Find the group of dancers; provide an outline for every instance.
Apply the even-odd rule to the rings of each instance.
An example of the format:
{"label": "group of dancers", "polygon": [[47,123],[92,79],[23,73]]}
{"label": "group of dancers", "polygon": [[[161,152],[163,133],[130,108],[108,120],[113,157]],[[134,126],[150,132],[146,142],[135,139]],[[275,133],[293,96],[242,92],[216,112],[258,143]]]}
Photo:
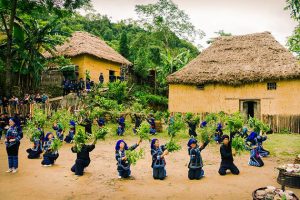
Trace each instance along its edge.
{"label": "group of dancers", "polygon": [[[263,142],[267,140],[267,136],[260,133],[258,133],[254,131],[250,131],[250,134],[248,134],[249,131],[247,127],[243,127],[241,131],[237,133],[235,133],[245,139],[245,149],[249,150],[250,154],[250,156],[248,164],[251,166],[261,167],[264,166],[264,162],[263,162],[262,158],[265,157],[269,156],[270,152],[264,149],[263,146]],[[223,131],[223,127],[221,123],[218,123],[215,132],[214,137],[214,141],[219,144],[224,143]],[[186,121],[189,128],[189,133],[190,137],[197,137],[196,128],[197,130],[198,122],[194,120],[189,120],[187,121]],[[200,127],[202,128],[206,126],[208,122],[204,121],[200,123]],[[229,137],[227,136],[225,135],[225,137]],[[227,142],[226,140],[225,143]],[[221,150],[222,152],[222,147]]]}
{"label": "group of dancers", "polygon": [[[261,158],[269,155],[268,151],[264,149],[262,144],[268,137],[259,135],[261,134],[252,131],[248,136],[248,131],[246,127],[240,133],[232,133],[229,135],[223,134],[222,127],[220,123],[216,130],[214,140],[220,144],[220,149],[221,161],[218,173],[223,176],[230,170],[232,174],[238,175],[240,171],[234,163],[233,157],[235,153],[232,149],[232,140],[235,134],[239,134],[245,138],[245,142],[250,150],[250,154],[249,165],[258,167],[262,167],[264,164]],[[53,129],[56,133],[49,132],[45,135],[41,128],[37,128],[41,135],[33,141],[33,148],[27,149],[28,157],[30,159],[40,158],[40,156],[43,152],[43,158],[41,164],[44,166],[52,166],[59,155],[58,151],[52,151],[51,146],[55,137],[67,143],[72,143],[76,132],[76,122],[70,121],[69,133],[64,138],[64,127],[59,123],[53,123]],[[209,142],[198,145],[196,129],[197,126],[188,124],[189,128],[189,133],[191,137],[187,143],[189,160],[188,169],[188,178],[192,180],[195,179],[200,179],[204,176],[203,163],[201,152],[205,149]],[[9,118],[9,127],[6,133],[5,140],[9,166],[8,173],[16,173],[18,169],[18,153],[21,139],[23,138],[23,134],[21,126],[17,124],[14,118]],[[153,178],[163,180],[167,176],[166,169],[166,157],[169,153],[165,145],[161,145],[159,139],[156,138],[151,141],[150,146],[152,158]],[[136,149],[142,141],[141,140],[129,147],[124,140],[118,140],[115,146],[115,156],[117,163],[118,178],[128,178],[131,174],[130,163],[126,156],[126,151]],[[79,176],[84,175],[84,170],[91,162],[89,154],[95,148],[96,140],[90,145],[84,144],[79,151],[74,145],[71,149],[72,152],[78,154],[74,164],[70,170]],[[118,121],[119,125],[117,131],[117,135],[123,135],[125,128],[125,119],[122,115]],[[85,127],[86,134],[91,134],[92,120],[86,120],[81,125]],[[148,121],[151,128],[149,134],[155,135],[155,127],[154,118],[151,117]],[[97,120],[99,128],[105,127],[105,121],[101,118]],[[206,122],[202,122],[200,126],[205,126]],[[135,132],[137,127],[132,130]]]}

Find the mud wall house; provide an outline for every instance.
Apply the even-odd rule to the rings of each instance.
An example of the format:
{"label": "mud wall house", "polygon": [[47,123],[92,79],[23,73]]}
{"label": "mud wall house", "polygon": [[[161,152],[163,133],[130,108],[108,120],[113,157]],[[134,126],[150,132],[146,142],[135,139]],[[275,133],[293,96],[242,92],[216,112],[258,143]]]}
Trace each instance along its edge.
{"label": "mud wall house", "polygon": [[70,58],[72,63],[78,67],[78,78],[86,79],[86,70],[90,71],[91,80],[97,83],[99,82],[99,77],[100,73],[103,73],[105,83],[109,82],[110,80],[113,81],[122,77],[122,79],[126,79],[127,72],[128,66],[132,65],[130,62],[108,45],[102,40],[98,37],[93,35],[86,32],[78,32],[73,33],[71,37],[61,46],[57,46],[54,55],[47,53],[46,52],[45,57],[50,58],[54,56],[64,56]]}
{"label": "mud wall house", "polygon": [[278,42],[274,38],[269,32],[258,33],[238,36],[229,36],[217,38],[213,43],[196,58],[180,70],[172,74],[168,77],[169,89],[169,108],[170,112],[183,112],[206,113],[223,111],[229,113],[239,111],[243,112],[246,116],[254,116],[262,119],[271,125],[275,132],[286,128],[293,132],[300,133],[300,66],[298,61],[289,51]]}

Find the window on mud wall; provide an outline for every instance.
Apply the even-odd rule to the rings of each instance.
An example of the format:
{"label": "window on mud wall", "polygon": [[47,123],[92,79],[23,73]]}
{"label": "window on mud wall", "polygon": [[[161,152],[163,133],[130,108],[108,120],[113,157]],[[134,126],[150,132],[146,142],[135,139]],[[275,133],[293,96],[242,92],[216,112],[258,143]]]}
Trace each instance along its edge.
{"label": "window on mud wall", "polygon": [[276,82],[271,82],[273,83],[267,83],[267,90],[276,90],[277,89],[277,85]]}
{"label": "window on mud wall", "polygon": [[204,84],[199,84],[201,85],[197,85],[196,88],[199,90],[204,90],[205,87]]}

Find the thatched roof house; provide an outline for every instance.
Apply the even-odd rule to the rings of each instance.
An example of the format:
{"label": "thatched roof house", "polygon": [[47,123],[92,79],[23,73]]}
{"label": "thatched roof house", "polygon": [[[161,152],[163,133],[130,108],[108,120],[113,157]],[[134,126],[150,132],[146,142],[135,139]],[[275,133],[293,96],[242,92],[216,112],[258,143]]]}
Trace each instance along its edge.
{"label": "thatched roof house", "polygon": [[239,111],[243,112],[247,116],[254,116],[263,119],[271,124],[275,130],[279,131],[282,128],[288,128],[295,132],[300,132],[300,108],[299,104],[300,94],[300,68],[299,61],[268,32],[236,36],[226,36],[217,38],[213,43],[196,58],[180,70],[168,76],[169,90],[169,110],[172,112],[186,112],[203,113],[224,111],[228,113]]}
{"label": "thatched roof house", "polygon": [[300,78],[300,67],[296,58],[285,48],[278,42],[274,38],[269,32],[259,33],[236,36],[226,36],[217,38],[210,47],[209,47],[182,69],[170,75],[168,78],[168,83],[193,84],[198,84],[219,83],[235,85],[254,82],[262,82],[268,80],[279,80]]}
{"label": "thatched roof house", "polygon": [[102,40],[98,37],[91,34],[87,32],[78,31],[73,33],[71,37],[62,45],[56,47],[56,51],[54,55],[49,54],[45,54],[46,57],[59,56],[73,57],[76,56],[86,54],[94,56],[100,59],[104,59],[118,63],[126,65],[131,65],[132,63],[130,62],[125,58],[108,45]]}
{"label": "thatched roof house", "polygon": [[108,45],[102,40],[98,37],[86,32],[77,31],[73,33],[71,37],[62,45],[56,47],[56,51],[52,53],[54,54],[46,53],[44,55],[45,57],[50,58],[56,56],[63,56],[71,58],[73,63],[79,66],[79,77],[84,79],[85,75],[85,70],[89,70],[91,74],[91,79],[98,82],[99,73],[103,73],[105,82],[107,82],[111,76],[122,76],[120,68],[126,66],[132,65],[132,63],[125,58]]}

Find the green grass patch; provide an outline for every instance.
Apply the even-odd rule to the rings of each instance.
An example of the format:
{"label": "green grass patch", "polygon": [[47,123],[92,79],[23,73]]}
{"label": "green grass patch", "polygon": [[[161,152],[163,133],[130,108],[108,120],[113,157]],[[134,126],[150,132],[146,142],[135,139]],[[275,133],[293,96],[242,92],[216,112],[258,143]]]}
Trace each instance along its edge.
{"label": "green grass patch", "polygon": [[300,134],[271,134],[273,135],[268,135],[268,138],[266,142],[264,142],[264,148],[270,151],[272,157],[275,157],[279,159],[288,160],[293,163],[293,161],[296,156],[296,155],[300,154]]}

